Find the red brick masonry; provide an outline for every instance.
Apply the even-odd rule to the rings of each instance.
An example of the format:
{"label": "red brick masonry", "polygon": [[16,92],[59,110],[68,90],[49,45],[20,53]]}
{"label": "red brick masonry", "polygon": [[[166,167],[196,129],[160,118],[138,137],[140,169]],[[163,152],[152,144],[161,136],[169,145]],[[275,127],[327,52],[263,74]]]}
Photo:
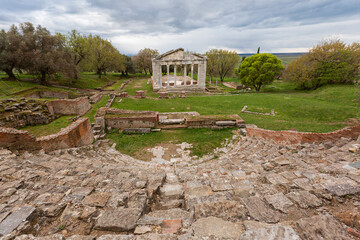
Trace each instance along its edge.
{"label": "red brick masonry", "polygon": [[79,118],[78,120],[72,123],[67,127],[60,130],[58,133],[42,137],[36,138],[27,131],[10,128],[0,128],[0,147],[23,150],[36,150],[43,149],[46,151],[50,151],[58,149],[69,148],[81,146],[91,144],[94,138],[93,135],[90,122],[88,118]]}
{"label": "red brick masonry", "polygon": [[273,140],[278,143],[298,144],[299,143],[316,143],[328,141],[336,141],[342,137],[354,139],[358,138],[360,134],[360,123],[359,125],[348,127],[335,131],[327,133],[315,133],[307,132],[285,131],[275,131],[258,128],[247,128],[247,136],[265,139],[269,140]]}

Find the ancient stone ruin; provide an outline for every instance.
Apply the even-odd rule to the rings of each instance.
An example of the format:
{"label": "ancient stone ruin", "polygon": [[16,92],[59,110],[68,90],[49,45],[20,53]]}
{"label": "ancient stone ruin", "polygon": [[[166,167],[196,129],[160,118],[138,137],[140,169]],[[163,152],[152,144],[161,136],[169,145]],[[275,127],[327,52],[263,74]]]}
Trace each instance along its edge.
{"label": "ancient stone ruin", "polygon": [[[184,49],[180,48],[179,49],[173,50],[158,56],[152,60],[152,67],[153,71],[152,82],[153,90],[156,91],[178,92],[185,91],[189,92],[192,91],[205,91],[206,71],[207,57],[196,53],[184,52]],[[180,76],[177,75],[177,68],[181,68],[183,74]],[[173,69],[173,74],[170,74],[170,69]],[[195,74],[197,74],[197,80],[194,79]],[[162,73],[165,72],[165,75]]]}

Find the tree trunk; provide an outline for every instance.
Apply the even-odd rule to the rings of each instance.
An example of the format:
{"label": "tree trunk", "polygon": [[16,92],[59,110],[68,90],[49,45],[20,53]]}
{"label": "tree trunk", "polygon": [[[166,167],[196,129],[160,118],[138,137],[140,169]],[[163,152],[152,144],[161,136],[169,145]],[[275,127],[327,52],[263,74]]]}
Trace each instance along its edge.
{"label": "tree trunk", "polygon": [[44,71],[39,72],[41,73],[41,79],[39,80],[41,80],[40,84],[43,85],[47,85],[46,74],[46,72]]}
{"label": "tree trunk", "polygon": [[10,80],[16,80],[16,77],[13,72],[12,69],[6,69],[5,72],[8,76]]}
{"label": "tree trunk", "polygon": [[102,73],[101,69],[98,69],[96,75],[97,73],[99,80],[101,78],[102,74]]}

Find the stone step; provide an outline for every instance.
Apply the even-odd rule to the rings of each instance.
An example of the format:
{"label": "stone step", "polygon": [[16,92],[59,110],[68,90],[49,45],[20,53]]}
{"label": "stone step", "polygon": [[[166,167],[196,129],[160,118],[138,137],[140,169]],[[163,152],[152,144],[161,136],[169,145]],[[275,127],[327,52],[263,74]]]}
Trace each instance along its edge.
{"label": "stone step", "polygon": [[160,196],[163,201],[171,200],[175,200],[183,198],[184,194],[184,189],[183,185],[179,184],[164,184],[160,189]]}
{"label": "stone step", "polygon": [[182,125],[178,124],[180,125],[164,125],[166,126],[162,125],[162,127],[160,124],[159,128],[161,128],[163,130],[167,130],[180,129],[184,129],[188,127],[186,125]]}
{"label": "stone step", "polygon": [[185,123],[185,119],[181,118],[183,119],[165,119],[159,120],[159,124],[162,125],[172,125],[183,124]]}

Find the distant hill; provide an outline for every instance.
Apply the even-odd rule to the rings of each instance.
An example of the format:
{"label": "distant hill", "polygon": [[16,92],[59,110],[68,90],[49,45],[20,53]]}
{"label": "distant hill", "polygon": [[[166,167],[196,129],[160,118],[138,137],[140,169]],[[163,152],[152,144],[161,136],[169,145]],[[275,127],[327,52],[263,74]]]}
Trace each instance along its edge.
{"label": "distant hill", "polygon": [[[280,59],[285,66],[291,62],[291,61],[296,59],[302,55],[306,53],[304,52],[302,53],[271,53]],[[237,54],[241,57],[246,56],[244,57],[249,57],[255,54],[253,53],[244,53],[242,54]]]}

